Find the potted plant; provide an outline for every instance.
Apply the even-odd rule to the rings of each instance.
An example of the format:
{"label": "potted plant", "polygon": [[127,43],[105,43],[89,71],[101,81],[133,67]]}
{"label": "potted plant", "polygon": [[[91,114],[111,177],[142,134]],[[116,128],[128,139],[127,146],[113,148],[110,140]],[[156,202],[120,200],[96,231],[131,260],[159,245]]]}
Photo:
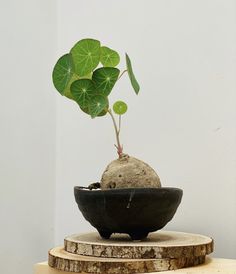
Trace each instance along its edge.
{"label": "potted plant", "polygon": [[126,62],[126,69],[121,72],[117,67],[120,60],[119,54],[115,51],[101,44],[98,40],[90,39],[84,39],[77,42],[68,53],[62,56],[57,62],[54,67],[52,76],[54,85],[60,94],[76,102],[80,110],[92,118],[101,117],[108,115],[110,116],[115,130],[116,146],[118,158],[109,164],[102,175],[100,182],[91,184],[87,187],[75,187],[74,192],[76,201],[83,215],[98,231],[103,238],[109,238],[112,233],[128,233],[133,240],[141,239],[147,237],[148,233],[162,228],[172,219],[181,201],[182,195],[182,190],[177,188],[161,187],[160,179],[156,172],[148,164],[125,153],[120,139],[121,123],[122,116],[127,112],[127,104],[122,101],[115,102],[111,108],[109,101],[112,89],[118,80],[127,72],[132,86],[137,95],[139,92],[140,88],[134,74],[129,56],[125,54]]}

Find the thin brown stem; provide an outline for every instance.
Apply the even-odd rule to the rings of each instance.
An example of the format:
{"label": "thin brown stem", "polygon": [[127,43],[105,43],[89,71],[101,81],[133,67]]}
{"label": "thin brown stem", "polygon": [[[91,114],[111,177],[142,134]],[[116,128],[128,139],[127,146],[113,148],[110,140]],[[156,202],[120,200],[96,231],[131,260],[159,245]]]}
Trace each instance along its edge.
{"label": "thin brown stem", "polygon": [[118,133],[120,133],[121,127],[121,115],[119,115],[119,124]]}
{"label": "thin brown stem", "polygon": [[[117,148],[117,152],[119,156],[119,158],[122,156],[123,152],[123,148],[120,143],[119,134],[120,132],[120,127],[119,128],[119,129],[118,129],[116,121],[111,109],[109,109],[108,112],[110,115],[112,119],[115,131],[116,138],[117,144],[114,146]],[[120,125],[120,123],[118,124]]]}

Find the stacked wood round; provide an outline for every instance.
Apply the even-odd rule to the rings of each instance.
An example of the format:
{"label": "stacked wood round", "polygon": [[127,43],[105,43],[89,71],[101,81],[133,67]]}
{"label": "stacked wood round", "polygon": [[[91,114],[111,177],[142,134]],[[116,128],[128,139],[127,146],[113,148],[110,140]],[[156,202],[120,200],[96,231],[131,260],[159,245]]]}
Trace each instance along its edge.
{"label": "stacked wood round", "polygon": [[106,273],[110,274],[119,273],[142,273],[157,272],[176,269],[198,265],[204,263],[206,255],[213,252],[213,239],[202,235],[179,232],[160,231],[151,234],[148,238],[141,241],[131,241],[128,236],[121,234],[116,234],[108,240],[101,239],[98,233],[79,234],[66,237],[64,241],[64,247],[60,247],[54,248],[49,251],[49,265],[59,270],[80,273]]}

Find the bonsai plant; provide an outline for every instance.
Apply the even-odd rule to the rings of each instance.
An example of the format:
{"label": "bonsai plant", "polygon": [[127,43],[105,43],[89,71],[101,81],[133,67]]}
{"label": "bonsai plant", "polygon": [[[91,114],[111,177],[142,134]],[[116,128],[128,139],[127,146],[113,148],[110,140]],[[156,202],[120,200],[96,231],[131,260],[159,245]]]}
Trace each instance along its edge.
{"label": "bonsai plant", "polygon": [[[98,40],[90,39],[84,39],[79,41],[71,48],[70,52],[60,57],[54,67],[52,76],[54,85],[60,94],[76,102],[80,110],[92,118],[102,117],[106,115],[110,116],[114,127],[116,140],[115,146],[117,151],[118,157],[107,166],[101,177],[101,182],[91,184],[87,187],[75,187],[75,197],[79,207],[85,217],[92,225],[96,227],[102,237],[109,238],[113,232],[128,233],[132,239],[140,239],[146,237],[150,231],[154,231],[163,227],[173,216],[181,200],[182,194],[182,190],[175,188],[165,188],[161,187],[160,179],[156,172],[148,164],[125,153],[120,138],[122,116],[126,113],[128,107],[126,103],[120,100],[115,102],[111,108],[109,101],[111,93],[117,81],[127,73],[135,93],[139,93],[140,88],[133,72],[131,61],[127,53],[125,56],[126,60],[126,68],[121,72],[117,67],[120,61],[120,56],[116,51],[101,44]],[[94,189],[99,189],[99,191],[91,191]],[[146,212],[142,211],[146,208]]]}

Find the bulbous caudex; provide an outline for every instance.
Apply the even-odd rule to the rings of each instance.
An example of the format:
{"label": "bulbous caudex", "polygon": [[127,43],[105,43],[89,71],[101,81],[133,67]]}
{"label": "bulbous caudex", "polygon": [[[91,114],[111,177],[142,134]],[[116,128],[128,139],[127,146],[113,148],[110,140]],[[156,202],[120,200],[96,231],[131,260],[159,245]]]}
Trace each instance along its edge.
{"label": "bulbous caudex", "polygon": [[136,158],[130,156],[126,154],[122,154],[119,158],[113,161],[108,165],[106,169],[102,175],[101,182],[101,189],[124,188],[143,188],[141,187],[149,188],[153,188],[153,187],[157,188],[161,187],[160,179],[156,172],[146,163]]}

